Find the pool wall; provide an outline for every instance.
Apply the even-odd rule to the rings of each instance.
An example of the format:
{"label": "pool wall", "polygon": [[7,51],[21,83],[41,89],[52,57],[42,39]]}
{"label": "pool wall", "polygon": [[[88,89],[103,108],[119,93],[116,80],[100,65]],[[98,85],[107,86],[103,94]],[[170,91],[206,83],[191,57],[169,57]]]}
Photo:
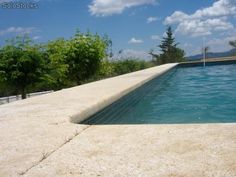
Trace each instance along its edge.
{"label": "pool wall", "polygon": [[[86,109],[72,116],[71,117],[71,122],[75,123],[79,123],[90,117],[118,100],[128,94],[147,83],[153,79],[158,77],[162,75],[170,70],[174,68],[179,64],[177,63],[173,63],[171,64],[167,64],[135,72],[126,74],[112,78],[96,82],[98,87],[97,88],[97,92],[99,92],[99,90],[103,90],[103,92],[99,99],[96,98],[97,102],[95,104],[91,105]],[[97,97],[96,93],[94,93],[95,95],[93,96]]]}
{"label": "pool wall", "polygon": [[143,99],[147,93],[151,92],[153,87],[159,85],[160,87],[168,80],[174,75],[177,70],[178,66],[177,66],[159,75],[139,86],[138,88],[134,89],[111,104],[102,109],[94,114],[83,121],[78,123],[92,125],[117,124],[128,124],[128,122],[124,123],[122,121],[120,122],[116,122],[116,123],[111,119],[115,119],[119,120],[119,119],[122,115],[123,114],[131,109],[137,103]]}
{"label": "pool wall", "polygon": [[[132,176],[131,173],[124,173],[125,171],[130,172],[134,172],[128,165],[139,164],[137,170],[143,170],[148,177],[150,169],[150,163],[147,163],[147,168],[141,168],[144,166],[139,162],[149,162],[154,160],[172,169],[162,169],[163,173],[172,170],[173,161],[176,166],[177,173],[180,168],[183,176],[187,176],[193,172],[192,168],[189,168],[190,165],[197,170],[202,169],[201,166],[206,166],[208,171],[215,172],[218,176],[226,170],[231,170],[229,175],[235,173],[235,169],[232,165],[235,160],[235,138],[236,132],[235,124],[199,125],[154,125],[150,126],[144,125],[138,126],[134,125],[126,126],[92,126],[72,123],[72,121],[77,123],[85,119],[89,116],[102,109],[118,99],[156,77],[159,76],[177,66],[179,64],[167,64],[140,71],[79,86],[62,90],[36,97],[14,102],[0,106],[0,150],[1,154],[0,163],[0,176],[8,177],[13,176],[48,176],[49,173],[52,176],[78,176],[76,169],[85,169],[84,176],[101,174],[101,167],[96,156],[90,156],[100,151],[100,162],[106,162],[103,167],[108,174],[103,176],[115,175],[114,168],[122,167],[118,176]],[[153,167],[153,177],[160,172],[160,168]],[[200,148],[196,152],[195,144],[204,145],[204,149]],[[181,150],[177,159],[171,158],[176,156],[176,147]],[[157,155],[157,147],[161,147],[167,151],[162,151]],[[217,162],[216,167],[213,163],[209,171],[209,165],[212,161]],[[227,159],[228,163],[218,163],[223,159]],[[51,167],[54,163],[56,167],[48,170],[46,167]],[[190,156],[194,163],[189,163]],[[205,176],[198,173],[194,176]],[[126,147],[126,151],[118,152]],[[173,149],[166,148],[172,145]],[[163,129],[163,134],[158,131]],[[182,151],[189,154],[183,155]],[[130,158],[135,161],[130,163]],[[212,151],[216,153],[212,157]],[[90,173],[92,169],[96,172]],[[87,162],[93,159],[96,161]],[[36,171],[36,174],[29,174]],[[108,149],[103,149],[103,147],[108,147]],[[178,160],[183,162],[181,165]],[[187,167],[183,170],[182,166]],[[109,153],[109,150],[115,151]],[[83,165],[78,167],[79,163]],[[164,156],[164,164],[162,162]],[[219,169],[223,172],[219,173]],[[195,160],[200,157],[198,161]]]}
{"label": "pool wall", "polygon": [[78,86],[31,98],[14,102],[8,104],[0,105],[0,150],[1,154],[0,163],[0,176],[19,176],[19,174],[25,174],[31,169],[53,153],[70,142],[75,137],[90,127],[89,125],[79,124],[74,124],[84,120],[93,114],[100,110],[137,88],[156,77],[161,75],[178,65],[177,63],[173,64],[167,64],[119,76],[98,81]]}
{"label": "pool wall", "polygon": [[[81,122],[77,122],[79,123],[88,125],[92,125],[121,124],[143,124],[144,120],[136,120],[134,117],[138,117],[138,115],[133,116],[134,114],[133,112],[135,105],[139,103],[144,98],[146,94],[152,92],[152,88],[157,86],[161,88],[164,83],[168,80],[170,80],[172,75],[177,71],[177,68],[195,67],[202,68],[204,63],[201,61],[193,61],[191,62],[185,62],[181,63],[174,69],[169,70],[163,74],[157,76],[135,89],[131,90],[126,94],[102,109],[91,116],[90,116]],[[229,57],[230,58],[216,59],[207,59],[205,66],[223,65],[227,65],[236,64],[236,59]],[[121,117],[127,113],[128,118],[130,115],[132,120],[128,121],[129,119]],[[186,121],[181,123],[196,123],[200,120],[198,119],[191,122]],[[161,123],[170,123],[172,122],[163,122]],[[179,123],[174,121],[173,123]],[[209,123],[208,121],[203,123]],[[145,109],[144,113],[147,110]],[[139,110],[143,108],[141,108],[141,106]],[[147,123],[149,122],[144,122]],[[162,122],[157,122],[160,123]]]}

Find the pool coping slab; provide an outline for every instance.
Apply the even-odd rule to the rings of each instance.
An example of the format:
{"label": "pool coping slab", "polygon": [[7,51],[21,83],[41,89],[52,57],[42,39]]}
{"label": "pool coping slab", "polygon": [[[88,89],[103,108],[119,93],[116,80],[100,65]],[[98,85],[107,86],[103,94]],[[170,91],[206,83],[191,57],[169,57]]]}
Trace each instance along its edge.
{"label": "pool coping slab", "polygon": [[111,176],[124,177],[140,176],[147,177],[194,177],[198,176],[205,177],[231,177],[236,176],[236,124],[179,124],[165,125],[154,125],[94,125],[84,131],[78,136],[75,137],[72,141],[61,148],[56,152],[26,173],[23,177],[43,177],[47,176],[68,177],[85,176],[83,177],[94,176],[103,176],[107,177]]}
{"label": "pool coping slab", "polygon": [[81,121],[115,101],[128,93],[152,79],[164,73],[178,65],[176,62],[172,64],[167,64],[115,77],[94,82],[71,88],[65,89],[55,92],[3,105],[0,106],[0,154],[0,176],[21,176],[28,173],[33,168],[49,157],[65,145],[70,143],[74,138],[85,132],[89,125],[74,124]]}

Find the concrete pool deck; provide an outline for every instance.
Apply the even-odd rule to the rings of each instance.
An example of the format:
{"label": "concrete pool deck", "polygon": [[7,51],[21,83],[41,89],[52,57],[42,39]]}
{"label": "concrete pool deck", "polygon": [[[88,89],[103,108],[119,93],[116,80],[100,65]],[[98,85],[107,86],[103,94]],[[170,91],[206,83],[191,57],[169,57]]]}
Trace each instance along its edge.
{"label": "concrete pool deck", "polygon": [[0,106],[0,177],[17,176],[92,176],[236,176],[236,124],[214,124],[184,125],[108,125],[106,126],[73,124],[79,122],[123,96],[146,82],[176,66],[178,64],[167,64],[140,71],[83,85],[36,97]]}

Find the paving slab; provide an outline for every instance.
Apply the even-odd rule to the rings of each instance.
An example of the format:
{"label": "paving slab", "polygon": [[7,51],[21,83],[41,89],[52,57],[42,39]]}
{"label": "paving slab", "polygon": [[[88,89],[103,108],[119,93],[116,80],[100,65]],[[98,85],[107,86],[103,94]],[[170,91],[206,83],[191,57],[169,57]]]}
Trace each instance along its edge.
{"label": "paving slab", "polygon": [[89,127],[88,125],[74,124],[81,121],[110,104],[121,97],[150,80],[176,66],[178,64],[166,64],[136,72],[83,85],[66,89],[52,93],[30,98],[26,100],[18,101],[0,106],[0,177],[17,176],[21,176],[28,173],[35,167],[55,153],[60,149],[67,144],[70,144],[73,139],[85,131]]}
{"label": "paving slab", "polygon": [[92,126],[84,131],[79,135],[75,137],[72,141],[61,148],[56,152],[26,173],[25,177],[44,177],[48,176],[67,177],[74,177],[78,176],[85,177],[91,176],[120,177],[130,177],[134,176],[149,177],[236,177],[236,124],[206,124],[192,125],[188,125],[100,125]]}

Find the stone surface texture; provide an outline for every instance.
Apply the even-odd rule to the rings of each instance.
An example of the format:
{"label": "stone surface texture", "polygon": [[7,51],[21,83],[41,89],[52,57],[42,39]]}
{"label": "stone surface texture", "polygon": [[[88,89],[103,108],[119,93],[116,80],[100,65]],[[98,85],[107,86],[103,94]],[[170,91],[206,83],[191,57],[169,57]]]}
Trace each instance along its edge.
{"label": "stone surface texture", "polygon": [[25,176],[34,177],[91,176],[179,176],[228,176],[236,176],[236,124],[162,125],[109,125],[103,126],[75,124],[78,123],[148,81],[176,66],[178,64],[166,64],[136,72],[115,77],[75,87],[36,97],[3,105],[0,106],[0,177],[12,177]]}

